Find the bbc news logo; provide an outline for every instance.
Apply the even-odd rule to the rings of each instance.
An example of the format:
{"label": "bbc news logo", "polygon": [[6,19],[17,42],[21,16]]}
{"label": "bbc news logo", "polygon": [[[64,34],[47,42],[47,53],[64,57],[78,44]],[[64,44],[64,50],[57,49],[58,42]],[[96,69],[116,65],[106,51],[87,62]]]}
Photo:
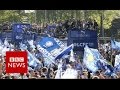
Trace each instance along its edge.
{"label": "bbc news logo", "polygon": [[16,51],[14,52],[6,52],[6,73],[27,73],[28,69],[28,67],[27,64],[28,66],[27,61],[28,63],[27,56],[27,52],[25,51]]}

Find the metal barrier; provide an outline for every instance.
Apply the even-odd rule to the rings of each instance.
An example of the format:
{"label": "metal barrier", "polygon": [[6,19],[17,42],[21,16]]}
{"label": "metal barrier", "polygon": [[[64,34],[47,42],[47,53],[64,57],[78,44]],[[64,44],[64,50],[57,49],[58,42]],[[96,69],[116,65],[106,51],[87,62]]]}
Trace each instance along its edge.
{"label": "metal barrier", "polygon": [[110,42],[111,38],[112,37],[98,37],[98,41],[101,42],[105,43]]}

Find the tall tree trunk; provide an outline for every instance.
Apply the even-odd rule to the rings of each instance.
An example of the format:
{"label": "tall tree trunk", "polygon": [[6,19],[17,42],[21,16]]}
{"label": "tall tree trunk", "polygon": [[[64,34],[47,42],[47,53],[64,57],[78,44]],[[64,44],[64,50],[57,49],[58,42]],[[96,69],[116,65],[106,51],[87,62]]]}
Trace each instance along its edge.
{"label": "tall tree trunk", "polygon": [[57,21],[57,10],[55,10],[54,13],[54,21]]}
{"label": "tall tree trunk", "polygon": [[44,10],[44,13],[45,17],[44,15],[45,20],[45,24],[47,21],[47,10]]}
{"label": "tall tree trunk", "polygon": [[60,21],[62,18],[62,14],[63,10],[60,10]]}
{"label": "tall tree trunk", "polygon": [[75,19],[77,19],[77,10],[74,10],[75,15]]}
{"label": "tall tree trunk", "polygon": [[84,10],[84,19],[87,20],[88,18],[88,14],[87,16],[88,12],[87,10]]}
{"label": "tall tree trunk", "polygon": [[71,19],[73,19],[74,15],[74,10],[71,10]]}
{"label": "tall tree trunk", "polygon": [[50,10],[46,10],[47,12],[47,22],[49,23],[50,22],[50,18],[49,18],[51,10],[50,12]]}

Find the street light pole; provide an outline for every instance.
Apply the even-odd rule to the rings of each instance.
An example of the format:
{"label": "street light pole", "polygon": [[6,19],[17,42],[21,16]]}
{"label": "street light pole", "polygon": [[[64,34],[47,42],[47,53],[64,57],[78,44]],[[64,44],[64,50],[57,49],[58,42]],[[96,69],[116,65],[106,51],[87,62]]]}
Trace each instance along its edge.
{"label": "street light pole", "polygon": [[102,36],[104,40],[103,40],[105,44],[105,40],[104,29],[103,25],[104,17],[104,10],[102,10],[101,15],[101,29],[102,33],[101,31],[102,35]]}

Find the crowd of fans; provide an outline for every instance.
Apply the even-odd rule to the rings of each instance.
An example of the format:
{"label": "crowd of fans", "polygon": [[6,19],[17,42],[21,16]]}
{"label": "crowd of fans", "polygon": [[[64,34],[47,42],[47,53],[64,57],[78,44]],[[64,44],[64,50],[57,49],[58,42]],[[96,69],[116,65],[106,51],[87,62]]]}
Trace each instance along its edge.
{"label": "crowd of fans", "polygon": [[[93,30],[97,30],[98,28],[98,24],[94,19],[93,22],[90,18],[88,21],[82,20],[84,21],[80,20],[77,20],[73,19],[74,20],[59,21],[58,24],[57,22],[55,26],[54,22],[52,25],[47,24],[46,28],[48,29],[46,30],[50,30],[47,32],[53,34],[50,36],[53,36],[59,38],[65,38],[69,30],[74,29],[72,30],[76,29],[80,29],[85,30],[86,29]],[[53,24],[53,28],[49,28],[49,26],[52,26]],[[56,29],[55,27],[56,25]]]}
{"label": "crowd of fans", "polygon": [[[90,72],[84,65],[83,60],[83,58],[80,58],[80,55],[76,55],[75,53],[75,61],[70,61],[70,57],[59,59],[61,60],[56,60],[56,63],[54,64],[47,65],[43,57],[42,56],[42,55],[37,49],[35,50],[30,49],[29,51],[38,58],[41,63],[41,64],[36,67],[30,66],[28,68],[28,73],[18,73],[12,74],[14,73],[9,73],[9,74],[5,72],[5,60],[6,56],[2,57],[2,56],[1,54],[0,67],[0,78],[3,79],[59,79],[59,78],[55,76],[58,74],[58,70],[60,69],[59,66],[60,63],[62,66],[61,72],[61,76],[64,75],[65,72],[68,68],[72,70],[77,72],[77,77],[73,79],[116,79],[120,78],[120,72],[117,72],[117,73],[113,75],[109,75],[105,74],[105,71],[101,70],[99,70],[95,73]],[[115,51],[111,51],[110,46],[110,44],[104,45],[100,44],[99,46],[99,50],[100,52],[108,62],[112,64],[113,68],[114,67],[115,61],[115,56],[120,52]],[[15,49],[13,50],[21,50],[17,48]]]}
{"label": "crowd of fans", "polygon": [[[67,34],[70,29],[75,29],[75,28],[79,29],[83,29],[83,30],[87,29],[92,30],[97,30],[98,28],[98,23],[94,20],[88,19],[90,20],[84,21],[86,20],[79,20],[71,19],[69,20],[61,21],[50,23],[42,24],[44,23],[38,24],[32,24],[32,27],[30,29],[26,29],[25,32],[27,31],[31,31],[36,33],[43,34],[43,33],[48,34],[54,37],[59,38],[65,38]],[[1,24],[0,27],[1,31],[12,30],[12,24],[11,24],[7,22],[8,23]]]}
{"label": "crowd of fans", "polygon": [[[56,60],[56,62],[51,64],[50,65],[46,64],[46,62],[43,57],[41,52],[38,51],[37,48],[35,50],[29,49],[29,52],[36,56],[36,58],[42,63],[37,66],[38,67],[28,66],[28,73],[10,73],[6,73],[5,66],[5,60],[6,56],[3,57],[1,53],[0,60],[0,79],[61,79],[57,77],[58,71],[58,70],[62,71],[60,73],[61,76],[59,77],[62,77],[67,69],[69,69],[73,70],[73,72],[77,73],[77,77],[73,78],[76,79],[116,79],[120,78],[120,72],[114,73],[113,75],[109,75],[105,74],[105,71],[101,70],[96,71],[98,72],[93,73],[88,70],[85,66],[83,62],[83,56],[79,55],[78,55],[74,53],[75,61],[70,61],[70,57],[64,58],[66,57],[59,59],[61,60]],[[59,38],[63,38],[67,36],[66,35],[69,29],[73,29],[77,28],[82,29],[96,30],[98,29],[98,25],[96,21],[94,20],[95,21],[87,20],[89,21],[71,20],[68,20],[64,21],[60,21],[57,23],[47,24],[42,26],[40,25],[33,24],[31,29],[29,30],[37,33],[41,33],[50,34],[50,36]],[[117,56],[120,52],[119,52],[116,50],[112,50],[110,46],[110,43],[106,44],[99,44],[99,48],[98,49],[102,56],[114,67],[115,63],[116,54]],[[11,29],[12,27],[7,24],[0,26],[1,28],[2,26],[2,30]],[[21,49],[17,47],[16,49],[16,47],[12,50],[14,51],[19,50]],[[59,65],[61,65],[62,68],[60,69]]]}

